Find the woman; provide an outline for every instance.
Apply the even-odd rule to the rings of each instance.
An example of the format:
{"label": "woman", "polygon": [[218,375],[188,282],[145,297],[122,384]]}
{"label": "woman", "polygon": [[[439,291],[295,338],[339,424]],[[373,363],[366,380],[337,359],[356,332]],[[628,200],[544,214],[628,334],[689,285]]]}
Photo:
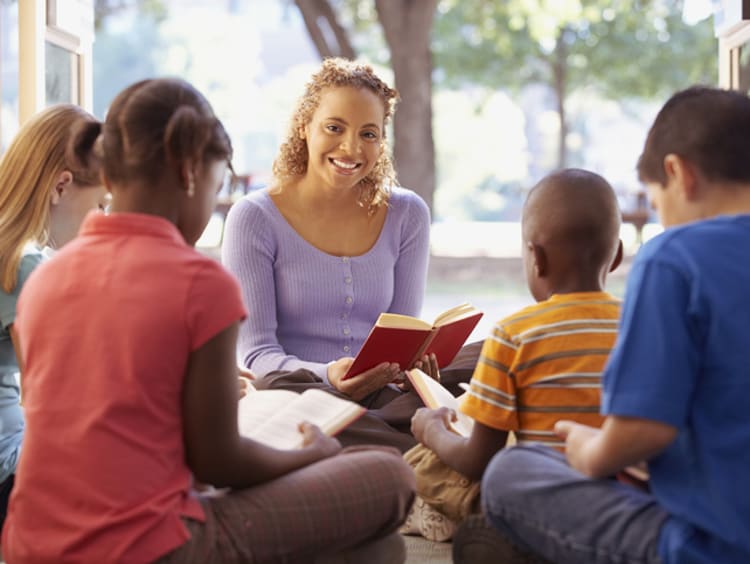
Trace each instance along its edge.
{"label": "woman", "polygon": [[[341,59],[327,59],[312,77],[294,111],[289,132],[274,164],[272,186],[237,202],[228,214],[222,256],[225,265],[239,278],[250,313],[240,329],[239,354],[242,363],[259,377],[259,387],[324,387],[358,401],[372,409],[370,415],[340,436],[345,443],[372,442],[391,444],[405,450],[415,443],[408,431],[408,422],[419,401],[411,394],[403,394],[391,384],[400,380],[403,367],[387,362],[354,377],[342,379],[381,312],[419,316],[424,295],[429,249],[429,209],[416,193],[395,186],[395,174],[388,153],[386,130],[397,100],[397,92],[386,85],[368,65]],[[373,430],[375,435],[353,437],[359,428]],[[424,368],[432,370],[430,359],[424,358]],[[393,423],[405,433],[400,433],[385,422]]]}

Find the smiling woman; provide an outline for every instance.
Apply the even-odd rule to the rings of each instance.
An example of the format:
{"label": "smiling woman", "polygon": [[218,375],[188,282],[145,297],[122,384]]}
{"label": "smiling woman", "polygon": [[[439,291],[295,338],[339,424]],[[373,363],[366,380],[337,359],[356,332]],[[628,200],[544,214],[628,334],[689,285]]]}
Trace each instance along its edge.
{"label": "smiling woman", "polygon": [[[372,410],[360,425],[378,436],[341,435],[342,441],[392,443],[403,450],[415,443],[408,431],[410,416],[420,401],[388,384],[398,380],[404,368],[387,362],[352,378],[342,379],[380,313],[391,312],[414,316],[420,314],[426,281],[430,218],[426,204],[412,191],[397,187],[386,138],[386,126],[393,113],[398,93],[380,80],[369,66],[341,59],[328,59],[311,79],[292,116],[290,128],[273,167],[274,177],[270,187],[239,200],[228,214],[222,257],[225,264],[240,280],[250,314],[240,329],[239,355],[241,362],[260,378],[259,386],[275,386],[293,379],[298,387],[318,386],[366,404]],[[395,400],[400,407],[394,420],[387,413]]]}

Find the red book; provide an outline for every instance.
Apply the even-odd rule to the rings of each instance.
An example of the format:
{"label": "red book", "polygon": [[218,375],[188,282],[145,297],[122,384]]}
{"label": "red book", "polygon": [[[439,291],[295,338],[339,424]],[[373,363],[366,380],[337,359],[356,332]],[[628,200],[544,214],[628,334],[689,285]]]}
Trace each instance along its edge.
{"label": "red book", "polygon": [[414,364],[426,354],[435,353],[439,368],[447,366],[455,357],[484,313],[466,303],[450,309],[439,315],[432,324],[411,316],[386,313],[381,314],[344,378],[345,379],[361,373],[383,362],[391,362],[398,363],[403,371],[414,368]]}

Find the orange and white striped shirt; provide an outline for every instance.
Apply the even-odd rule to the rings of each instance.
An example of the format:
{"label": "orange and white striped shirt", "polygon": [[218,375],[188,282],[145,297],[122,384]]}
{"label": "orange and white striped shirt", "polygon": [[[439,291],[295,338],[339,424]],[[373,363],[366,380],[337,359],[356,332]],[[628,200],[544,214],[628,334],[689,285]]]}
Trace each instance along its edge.
{"label": "orange and white striped shirt", "polygon": [[518,444],[540,443],[560,449],[565,445],[552,431],[556,420],[567,419],[598,427],[604,420],[600,414],[601,376],[617,335],[621,301],[606,292],[583,292],[554,295],[547,300],[525,308],[498,322],[485,342],[467,394],[460,410],[486,426],[515,432]]}

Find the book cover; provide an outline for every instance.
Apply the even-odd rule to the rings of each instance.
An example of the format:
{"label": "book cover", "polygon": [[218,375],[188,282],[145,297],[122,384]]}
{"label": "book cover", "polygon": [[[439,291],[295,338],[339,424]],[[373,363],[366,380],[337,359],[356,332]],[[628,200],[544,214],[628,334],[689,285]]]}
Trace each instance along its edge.
{"label": "book cover", "polygon": [[252,390],[238,402],[238,423],[240,434],[278,449],[293,449],[302,447],[303,436],[299,430],[299,423],[308,422],[317,425],[323,433],[332,436],[339,432],[366,412],[365,408],[353,402],[317,389],[310,389],[300,394],[289,390]]}
{"label": "book cover", "polygon": [[418,369],[412,369],[407,372],[407,376],[412,384],[415,390],[427,407],[435,409],[442,407],[446,407],[453,410],[456,414],[457,420],[451,423],[452,429],[457,433],[465,437],[470,437],[473,426],[473,419],[459,411],[460,399],[455,397],[444,387],[438,382],[422,371]]}
{"label": "book cover", "polygon": [[413,317],[387,313],[381,314],[347,373],[345,379],[370,369],[383,362],[397,362],[403,370],[411,369],[418,360],[426,354],[435,353],[439,368],[447,366],[455,357],[483,315],[480,311],[469,304],[462,304],[441,314],[432,325]]}

